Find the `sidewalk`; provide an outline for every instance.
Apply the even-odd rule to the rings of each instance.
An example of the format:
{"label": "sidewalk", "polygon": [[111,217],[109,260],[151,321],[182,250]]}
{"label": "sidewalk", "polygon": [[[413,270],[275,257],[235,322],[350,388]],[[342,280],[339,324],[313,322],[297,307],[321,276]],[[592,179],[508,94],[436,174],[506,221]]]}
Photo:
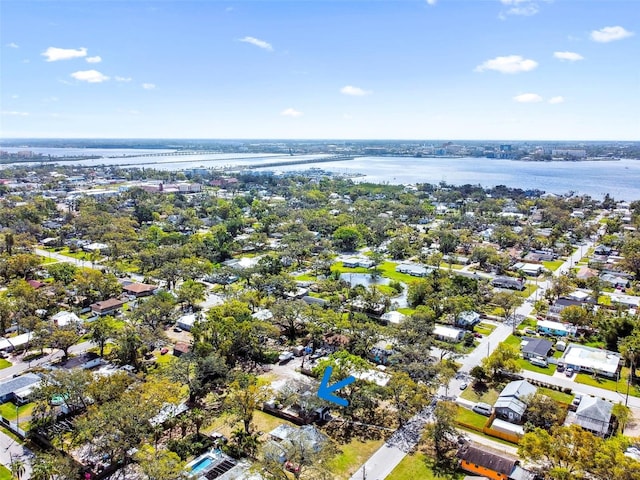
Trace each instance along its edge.
{"label": "sidewalk", "polygon": [[20,461],[24,462],[25,472],[20,478],[23,480],[29,480],[31,476],[31,469],[30,458],[32,458],[33,454],[30,450],[14,440],[4,433],[0,431],[0,463],[8,469],[11,470],[12,461]]}

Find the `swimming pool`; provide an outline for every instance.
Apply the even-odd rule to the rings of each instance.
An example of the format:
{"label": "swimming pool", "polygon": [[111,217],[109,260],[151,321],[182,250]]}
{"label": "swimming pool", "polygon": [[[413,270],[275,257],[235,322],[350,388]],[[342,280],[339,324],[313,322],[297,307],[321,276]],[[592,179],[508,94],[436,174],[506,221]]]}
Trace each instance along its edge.
{"label": "swimming pool", "polygon": [[201,472],[213,462],[212,458],[207,456],[203,458],[196,463],[191,467],[191,473],[194,474]]}

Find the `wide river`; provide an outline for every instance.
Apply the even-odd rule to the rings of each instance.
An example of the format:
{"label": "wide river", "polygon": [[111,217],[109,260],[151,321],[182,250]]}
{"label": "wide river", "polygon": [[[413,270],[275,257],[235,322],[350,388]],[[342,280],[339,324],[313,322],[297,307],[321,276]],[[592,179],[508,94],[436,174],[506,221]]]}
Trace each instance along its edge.
{"label": "wide river", "polygon": [[[348,161],[312,163],[267,168],[279,172],[290,171],[302,171],[315,167],[332,172],[356,176],[355,181],[397,184],[434,183],[444,182],[455,185],[478,184],[487,187],[503,185],[525,189],[536,189],[558,194],[573,192],[601,199],[607,192],[618,200],[640,200],[640,160],[564,162],[527,162],[481,158],[425,158],[403,157],[361,157]],[[65,161],[59,164],[74,164],[86,166],[110,165],[135,166],[168,170],[178,170],[203,167],[214,168],[259,164],[263,162],[311,160],[325,155],[290,156],[286,155],[234,153],[147,157],[133,156],[153,152],[158,153],[168,151],[131,149],[113,149],[19,148],[3,147],[6,151],[30,150],[55,157],[65,155],[101,155],[101,159]],[[126,157],[112,158],[117,155]]]}

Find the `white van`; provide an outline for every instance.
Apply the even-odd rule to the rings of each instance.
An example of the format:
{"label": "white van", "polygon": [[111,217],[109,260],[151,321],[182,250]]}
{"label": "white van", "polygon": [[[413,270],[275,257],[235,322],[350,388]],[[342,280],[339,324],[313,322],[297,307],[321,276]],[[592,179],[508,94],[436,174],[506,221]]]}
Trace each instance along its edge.
{"label": "white van", "polygon": [[478,403],[472,407],[472,410],[476,413],[487,416],[491,416],[492,410],[492,406],[488,404],[480,402]]}
{"label": "white van", "polygon": [[529,362],[533,365],[544,368],[548,367],[548,365],[547,360],[542,357],[531,357],[530,359],[529,357]]}

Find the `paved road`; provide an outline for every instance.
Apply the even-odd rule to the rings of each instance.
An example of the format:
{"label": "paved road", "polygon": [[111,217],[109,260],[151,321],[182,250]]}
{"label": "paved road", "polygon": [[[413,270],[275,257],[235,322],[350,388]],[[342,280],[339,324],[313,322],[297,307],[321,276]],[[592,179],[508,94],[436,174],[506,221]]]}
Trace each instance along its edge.
{"label": "paved road", "polygon": [[[3,379],[15,376],[33,367],[48,364],[62,358],[64,352],[57,350],[38,359],[28,362],[22,361],[21,356],[8,358],[14,364],[10,367],[0,370],[0,379]],[[85,352],[96,345],[89,341],[72,346],[69,350],[69,354],[77,354]]]}
{"label": "paved road", "polygon": [[12,461],[20,461],[24,462],[24,473],[20,478],[23,480],[29,480],[32,472],[29,459],[34,455],[30,450],[14,440],[10,437],[2,432],[0,432],[0,464],[1,464],[10,470],[11,468]]}

